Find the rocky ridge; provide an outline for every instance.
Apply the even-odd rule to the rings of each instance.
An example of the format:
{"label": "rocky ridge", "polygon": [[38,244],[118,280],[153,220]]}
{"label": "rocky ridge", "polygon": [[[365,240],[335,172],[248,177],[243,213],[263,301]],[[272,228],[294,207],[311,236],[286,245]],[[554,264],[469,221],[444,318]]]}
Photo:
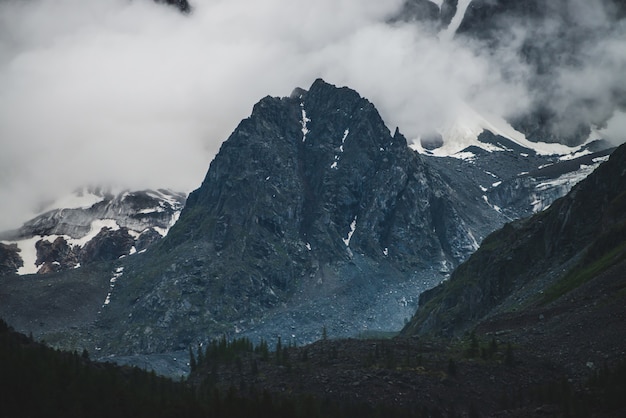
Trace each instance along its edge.
{"label": "rocky ridge", "polygon": [[624,258],[624,196],[626,188],[626,147],[622,146],[603,164],[587,178],[574,187],[568,195],[556,201],[546,210],[530,218],[510,223],[484,240],[479,250],[455,270],[450,280],[420,295],[420,307],[414,317],[404,330],[404,334],[426,334],[459,335],[490,317],[528,310],[532,307],[543,306],[566,295]]}
{"label": "rocky ridge", "polygon": [[126,192],[114,194],[96,188],[77,191],[68,202],[60,202],[51,205],[62,207],[48,210],[23,224],[19,229],[0,233],[0,240],[15,249],[13,258],[17,257],[22,261],[19,266],[15,262],[9,263],[11,267],[4,270],[4,275],[9,274],[47,273],[76,268],[89,263],[112,260],[144,250],[163,236],[175,222],[185,202],[185,195],[167,190]]}

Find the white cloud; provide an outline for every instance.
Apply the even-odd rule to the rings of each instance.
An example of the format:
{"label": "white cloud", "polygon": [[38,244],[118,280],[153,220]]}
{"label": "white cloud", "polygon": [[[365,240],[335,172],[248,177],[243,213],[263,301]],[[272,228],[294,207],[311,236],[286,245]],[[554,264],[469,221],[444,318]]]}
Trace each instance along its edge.
{"label": "white cloud", "polygon": [[[307,89],[316,77],[354,88],[376,105],[392,130],[397,125],[410,139],[440,127],[463,101],[504,117],[525,107],[528,101],[524,87],[527,70],[509,50],[493,56],[460,40],[437,40],[414,24],[384,24],[385,20],[402,5],[402,0],[373,1],[345,0],[263,0],[197,0],[190,16],[147,0],[32,0],[28,1],[0,1],[0,230],[20,225],[39,201],[86,184],[112,183],[124,188],[165,187],[189,191],[199,186],[213,156],[241,119],[248,116],[254,103],[266,95],[287,96],[296,85]],[[507,80],[502,77],[504,66],[507,70]]]}

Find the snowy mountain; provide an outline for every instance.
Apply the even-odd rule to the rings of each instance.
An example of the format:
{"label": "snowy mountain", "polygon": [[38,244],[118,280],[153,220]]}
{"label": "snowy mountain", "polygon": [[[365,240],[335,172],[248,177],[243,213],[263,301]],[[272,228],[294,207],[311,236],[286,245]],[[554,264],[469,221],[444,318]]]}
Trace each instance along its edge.
{"label": "snowy mountain", "polygon": [[22,225],[19,229],[0,233],[0,239],[5,248],[3,252],[9,257],[9,247],[13,255],[13,269],[8,269],[6,273],[16,271],[19,275],[38,273],[44,273],[77,268],[85,264],[114,259],[143,251],[164,236],[176,221],[185,202],[185,196],[180,193],[164,190],[126,191],[114,194],[101,188],[84,188],[46,205],[39,215]]}
{"label": "snowy mountain", "polygon": [[[508,221],[544,208],[563,195],[611,152],[601,140],[576,148],[528,142],[482,119],[462,148],[447,155],[436,149],[411,149],[398,129],[392,135],[372,103],[347,87],[338,88],[319,79],[307,90],[297,88],[290,97],[264,97],[224,143],[209,168],[202,186],[190,195],[178,219],[184,196],[162,190],[111,194],[87,190],[70,203],[58,203],[17,230],[2,235],[5,264],[15,270],[17,245],[32,248],[28,267],[51,273],[30,278],[3,277],[1,314],[26,332],[30,331],[58,346],[73,349],[78,345],[105,355],[140,355],[139,362],[150,361],[143,355],[179,350],[222,334],[271,339],[278,334],[302,343],[318,339],[324,326],[333,337],[399,329],[415,310],[421,293],[447,279],[452,270],[476,250],[484,237]],[[168,235],[142,254],[123,256],[147,247],[142,242]],[[68,302],[68,287],[84,296]],[[549,153],[552,146],[561,154]]]}
{"label": "snowy mountain", "polygon": [[[595,309],[591,311],[576,309],[577,304],[597,304],[584,293],[574,291],[585,286],[588,292],[608,286],[618,289],[620,285],[616,277],[623,278],[624,244],[624,192],[626,188],[626,146],[622,145],[609,159],[564,197],[555,201],[550,208],[531,217],[510,223],[485,239],[479,250],[454,271],[450,280],[422,294],[418,311],[404,332],[408,334],[433,334],[458,335],[482,322],[491,322],[498,327],[510,326],[522,317],[532,318],[526,311],[541,310],[556,318],[566,310],[574,311],[578,318],[596,314]],[[620,316],[623,312],[623,302],[614,297]],[[618,264],[622,265],[608,277],[602,274]],[[623,333],[623,321],[616,321],[618,329]],[[549,303],[558,299],[561,305],[557,308]],[[573,327],[559,330],[569,335]],[[600,290],[604,297],[612,293]],[[574,321],[577,329],[582,323]],[[597,329],[597,322],[591,326]]]}

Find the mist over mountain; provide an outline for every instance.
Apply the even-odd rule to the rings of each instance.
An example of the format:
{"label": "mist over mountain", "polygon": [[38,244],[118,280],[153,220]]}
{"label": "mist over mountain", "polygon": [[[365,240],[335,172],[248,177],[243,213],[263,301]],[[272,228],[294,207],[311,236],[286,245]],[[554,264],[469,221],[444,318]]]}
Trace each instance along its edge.
{"label": "mist over mountain", "polygon": [[[620,0],[452,0],[320,1],[54,0],[0,1],[0,350],[8,371],[0,376],[0,411],[31,411],[44,416],[58,407],[69,417],[97,409],[102,417],[135,409],[134,415],[220,414],[232,416],[367,416],[625,417],[626,363],[626,143],[626,33],[626,5]],[[156,373],[187,380],[174,384]]]}
{"label": "mist over mountain", "polygon": [[[484,132],[465,149],[446,158],[412,150],[399,130],[391,132],[372,103],[348,87],[336,87],[318,78],[307,91],[297,87],[289,97],[263,97],[227,139],[210,166],[201,186],[190,194],[179,220],[168,230],[181,207],[182,195],[164,191],[125,192],[117,196],[83,196],[81,209],[70,201],[67,207],[44,212],[16,230],[4,233],[0,256],[4,276],[0,290],[0,314],[23,332],[31,332],[59,348],[88,347],[102,355],[175,375],[186,370],[177,360],[186,347],[223,335],[269,340],[278,335],[299,345],[319,339],[323,328],[335,338],[398,330],[415,311],[419,295],[449,277],[450,272],[476,250],[484,237],[507,221],[542,210],[606,160],[612,150],[599,140],[562,156],[546,153],[555,146],[535,143]],[[156,229],[156,242],[143,254],[143,236]],[[73,242],[86,232],[91,241],[77,249]],[[26,244],[35,245],[36,253],[29,260]],[[35,267],[41,274],[36,277],[12,275],[32,272]]]}
{"label": "mist over mountain", "polygon": [[[619,3],[610,1],[574,2],[534,2],[525,10],[511,2],[441,2],[388,0],[364,5],[356,1],[292,2],[287,6],[277,1],[195,2],[188,14],[150,1],[121,1],[36,0],[0,3],[0,171],[1,230],[15,228],[33,216],[34,209],[43,201],[89,184],[107,184],[124,189],[167,188],[189,192],[195,188],[224,139],[259,96],[287,96],[294,85],[307,85],[319,76],[337,85],[349,85],[374,102],[391,128],[399,125],[410,143],[435,133],[450,143],[457,139],[445,135],[451,125],[468,123],[467,109],[508,119],[532,140],[580,143],[592,123],[603,130],[600,136],[620,142],[619,127],[624,125],[624,117],[612,111],[623,105],[623,86],[617,75],[624,71],[622,10]],[[539,130],[537,121],[549,121]]]}

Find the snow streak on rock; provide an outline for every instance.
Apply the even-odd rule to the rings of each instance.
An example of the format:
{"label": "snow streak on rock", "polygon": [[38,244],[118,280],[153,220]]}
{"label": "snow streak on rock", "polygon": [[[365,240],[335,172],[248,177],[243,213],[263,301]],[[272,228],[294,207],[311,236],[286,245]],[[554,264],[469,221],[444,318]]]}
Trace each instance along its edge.
{"label": "snow streak on rock", "polygon": [[307,125],[310,120],[307,116],[306,111],[304,107],[304,102],[301,102],[300,107],[301,105],[302,118],[301,123],[302,127],[302,131],[303,137],[302,142],[306,142],[306,137],[309,132]]}

